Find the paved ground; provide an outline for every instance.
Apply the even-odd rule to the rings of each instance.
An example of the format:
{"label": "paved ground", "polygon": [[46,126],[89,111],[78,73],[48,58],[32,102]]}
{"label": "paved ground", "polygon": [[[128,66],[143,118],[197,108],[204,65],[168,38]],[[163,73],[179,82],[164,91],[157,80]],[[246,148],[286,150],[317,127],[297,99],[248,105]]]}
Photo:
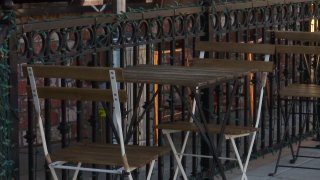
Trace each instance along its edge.
{"label": "paved ground", "polygon": [[[267,175],[274,171],[275,164],[278,152],[277,152],[273,154],[268,154],[255,160],[253,160],[249,163],[249,167],[247,175],[249,180],[320,180],[320,170],[312,170],[292,168],[279,168],[277,174],[272,177]],[[320,167],[320,159],[299,158],[296,164],[301,166]],[[38,158],[35,158],[37,166],[36,165],[37,172],[33,180],[40,180],[44,179],[43,168],[44,170],[43,160],[39,154]],[[20,152],[23,154],[21,161],[21,180],[28,180],[27,171],[27,155],[25,151]],[[241,171],[237,168],[226,172],[228,180],[241,180]],[[285,148],[281,160],[281,164],[289,164],[290,156],[289,152],[289,148]],[[301,154],[315,155],[320,157],[320,149],[302,149]],[[302,142],[304,145],[313,146],[319,144],[319,142],[309,141]],[[90,176],[92,174],[85,173],[82,179],[91,179]],[[155,167],[152,179],[157,179],[157,171]],[[169,172],[164,172],[165,179],[168,178]],[[104,175],[100,174],[98,179],[105,179]],[[142,178],[140,179],[144,179],[144,173],[141,174]],[[220,179],[218,176],[214,179]],[[168,163],[168,160],[164,161]]]}
{"label": "paved ground", "polygon": [[[251,161],[249,164],[249,168],[247,174],[249,180],[320,180],[320,170],[313,170],[293,168],[283,168],[285,167],[278,168],[278,173],[274,176],[268,176],[268,174],[274,171],[276,160],[278,154],[276,152],[274,155],[270,154],[266,155],[264,158],[260,158],[256,160]],[[312,158],[313,159],[307,158],[300,158],[300,156],[295,164],[300,166],[315,167],[320,168],[320,159]],[[314,155],[320,157],[320,149],[301,149],[301,155]],[[228,179],[233,180],[237,180],[241,179],[240,170],[236,169],[228,172]],[[281,164],[285,164],[289,165],[289,161],[291,157],[289,153],[289,148],[284,148],[284,154],[280,160]],[[304,145],[313,146],[318,144],[320,142],[308,141],[303,143]]]}

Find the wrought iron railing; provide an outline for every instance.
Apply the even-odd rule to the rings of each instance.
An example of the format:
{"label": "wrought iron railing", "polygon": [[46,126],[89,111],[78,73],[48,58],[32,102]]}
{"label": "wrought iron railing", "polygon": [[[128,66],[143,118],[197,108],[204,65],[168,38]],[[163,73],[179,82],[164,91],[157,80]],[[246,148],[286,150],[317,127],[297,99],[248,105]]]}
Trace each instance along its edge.
{"label": "wrought iron railing", "polygon": [[[44,15],[45,20],[29,18],[27,12],[34,16],[31,11],[3,11],[1,26],[15,29],[10,36],[1,41],[4,54],[0,63],[8,62],[10,67],[2,66],[7,71],[2,71],[1,82],[17,88],[19,78],[19,85],[25,84],[26,80],[21,77],[19,65],[23,63],[31,63],[102,66],[124,66],[143,63],[150,64],[188,65],[197,54],[193,50],[195,40],[233,41],[238,42],[269,43],[268,30],[287,30],[310,31],[310,23],[312,19],[318,19],[320,1],[298,0],[270,1],[257,1],[215,4],[209,5],[184,7],[180,5],[166,9],[155,9],[149,10],[133,9],[129,12],[117,15],[113,14],[94,14],[88,15],[51,17],[50,14]],[[82,103],[76,103],[75,122],[69,122],[68,115],[69,105],[60,101],[58,106],[45,100],[45,125],[49,148],[54,148],[56,139],[63,148],[71,141],[81,141],[89,136],[93,142],[98,140],[99,123],[103,117],[89,113],[84,117],[80,115],[87,105]],[[10,92],[10,96],[1,101],[2,107],[1,112],[5,112],[3,108],[10,104],[11,114],[7,110],[0,124],[0,128],[5,127],[6,123],[10,124],[0,136],[9,146],[14,141],[16,150],[20,141],[17,134],[12,140],[4,133],[15,134],[25,131],[25,139],[19,144],[28,146],[28,179],[35,179],[36,169],[35,163],[36,145],[36,127],[32,118],[33,113],[31,103],[25,93],[13,88]],[[274,150],[282,137],[279,105],[277,104],[274,83],[269,83],[268,92],[262,113],[261,128],[255,148],[254,154],[258,156]],[[155,107],[160,114],[157,118],[149,109],[145,115],[146,123],[142,129],[145,134],[144,143],[162,145],[163,141],[161,136],[157,136],[151,125],[156,117],[157,121],[172,120],[177,116],[182,119],[187,117],[184,113],[185,108],[179,100],[169,97],[175,97],[172,88],[160,88],[165,95],[159,96],[158,103]],[[203,105],[208,108],[207,115],[213,123],[222,121],[224,105],[228,103],[222,95],[228,95],[228,85],[211,88],[215,93],[214,97],[208,92],[203,93],[210,97]],[[251,92],[256,93],[247,86],[243,86],[243,90],[238,92],[234,114],[237,124],[251,125],[250,116],[254,106],[248,100]],[[163,160],[159,159],[158,170],[158,179],[168,178],[163,171],[169,169],[169,176],[173,175],[173,158],[165,167]],[[13,158],[19,155],[17,150],[10,152],[1,147],[7,144],[1,143],[0,160],[4,156],[15,160],[15,168],[19,162]],[[197,168],[199,162],[193,159],[191,165],[183,161],[192,176],[202,175]],[[6,15],[12,12],[17,14],[17,25],[7,23]],[[247,140],[237,142],[244,154],[247,150]],[[153,86],[147,86],[145,108],[148,104],[147,100],[152,96],[148,92],[155,90]],[[28,120],[27,126],[24,130],[18,122],[17,117],[22,121],[26,116]],[[228,142],[226,141],[223,152],[228,156],[232,156]],[[197,151],[196,146],[199,142],[199,137],[194,135],[192,151]],[[133,143],[142,143],[137,129],[133,139]],[[5,174],[11,174],[14,168],[6,165]],[[64,115],[56,121],[53,116],[58,111]],[[53,137],[49,135],[53,128],[59,136]],[[247,78],[246,82],[250,81],[254,90],[255,80]],[[202,161],[201,165],[204,169],[208,166],[208,162]],[[89,123],[91,127],[86,130],[80,127]],[[7,86],[1,86],[1,93],[3,97],[2,91],[8,91]],[[269,75],[270,82],[274,82],[276,77]],[[97,111],[97,104],[92,103],[93,111]],[[68,81],[62,80],[61,85],[67,85]],[[137,87],[133,86],[133,93],[137,93]],[[232,163],[226,162],[226,166],[232,167]],[[67,178],[67,172],[63,172],[63,177]],[[46,179],[50,176],[46,170]],[[13,16],[8,18],[12,20],[16,20]],[[18,108],[19,116],[15,116]],[[132,98],[132,104],[137,103]],[[76,10],[72,12],[77,14]]]}

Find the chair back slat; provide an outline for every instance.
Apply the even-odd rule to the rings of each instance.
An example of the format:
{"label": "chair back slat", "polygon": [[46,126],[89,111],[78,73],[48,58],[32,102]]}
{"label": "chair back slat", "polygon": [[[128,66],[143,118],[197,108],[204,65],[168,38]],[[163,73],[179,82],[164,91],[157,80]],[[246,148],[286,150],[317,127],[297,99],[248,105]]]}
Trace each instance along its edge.
{"label": "chair back slat", "polygon": [[[64,100],[68,100],[89,101],[98,101],[113,102],[112,91],[111,89],[99,89],[87,88],[83,88],[53,87],[37,87],[38,97],[41,98],[55,99]],[[123,103],[124,101],[125,103],[127,98],[126,94],[126,91],[124,90],[119,90],[119,101]],[[28,89],[28,94],[31,94],[31,90],[29,86]]]}
{"label": "chair back slat", "polygon": [[221,42],[215,42],[201,41],[197,41],[195,45],[195,50],[198,51],[218,52],[224,52],[243,53],[247,53],[266,54],[271,54],[269,55],[275,54],[275,49],[274,45],[269,44],[265,44],[245,43],[241,43]]}
{"label": "chair back slat", "polygon": [[194,61],[192,62],[193,66],[198,67],[207,67],[209,66],[221,68],[236,69],[234,70],[240,69],[244,69],[251,70],[251,72],[261,72],[259,71],[266,72],[272,72],[273,70],[273,62],[258,61],[240,60],[233,60],[227,59],[229,60],[223,59],[199,59],[197,58],[192,60]]}
{"label": "chair back slat", "polygon": [[193,59],[193,66],[208,67],[213,67],[233,69],[237,70],[238,69],[246,69],[252,72],[262,72],[261,83],[258,112],[257,113],[257,118],[255,126],[256,128],[259,126],[261,109],[264,91],[265,85],[266,85],[267,77],[268,73],[273,72],[274,67],[274,63],[270,62],[270,56],[275,54],[276,50],[275,45],[269,44],[247,43],[220,42],[198,41],[195,46],[196,51],[216,52],[235,53],[245,53],[260,54],[264,55],[264,59],[258,60],[251,60],[253,61],[245,60],[223,59],[219,59],[203,58],[203,53],[201,54],[199,59]]}
{"label": "chair back slat", "polygon": [[[34,78],[64,78],[68,79],[89,81],[110,82],[109,70],[113,69],[117,76],[118,74],[120,79],[122,82],[123,80],[122,68],[95,67],[75,66],[45,65],[28,65],[28,67],[32,67]],[[102,101],[111,102],[113,101],[111,89],[102,89],[88,88],[84,87],[82,88],[70,87],[48,86],[45,87],[41,86],[37,86],[37,89],[39,98],[57,99],[66,100],[91,101]],[[119,90],[119,102],[126,102],[126,92],[123,90]],[[23,66],[24,75],[27,72],[27,66]]]}
{"label": "chair back slat", "polygon": [[276,52],[279,53],[297,54],[320,54],[320,46],[309,46],[291,45],[275,45],[276,47]]}
{"label": "chair back slat", "polygon": [[285,39],[291,41],[304,41],[315,42],[320,41],[320,33],[318,32],[307,32],[289,31],[272,31],[273,37],[279,39]]}
{"label": "chair back slat", "polygon": [[[52,78],[58,78],[75,79],[79,80],[96,81],[110,81],[109,71],[110,69],[114,69],[116,73],[118,83],[119,82],[123,82],[124,79],[121,68],[98,67],[91,67],[89,68],[85,66],[73,66],[41,65],[28,65],[28,66],[33,68],[34,75],[35,77]],[[22,66],[23,72],[25,74],[27,74],[26,64],[25,66]]]}

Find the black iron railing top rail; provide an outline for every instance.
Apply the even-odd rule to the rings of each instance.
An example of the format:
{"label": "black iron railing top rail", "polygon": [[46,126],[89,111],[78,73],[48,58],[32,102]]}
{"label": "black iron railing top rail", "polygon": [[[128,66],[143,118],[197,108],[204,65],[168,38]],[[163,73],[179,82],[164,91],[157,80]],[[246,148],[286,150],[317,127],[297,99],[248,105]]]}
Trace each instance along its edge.
{"label": "black iron railing top rail", "polygon": [[[320,1],[300,0],[286,0],[282,1],[274,0],[270,1],[258,1],[246,2],[226,3],[214,5],[207,7],[195,6],[197,7],[177,7],[168,9],[146,10],[134,10],[130,12],[119,14],[102,14],[78,17],[67,17],[43,21],[36,20],[20,21],[17,26],[17,38],[19,42],[18,55],[20,61],[25,62],[31,58],[35,61],[45,59],[55,59],[63,57],[73,57],[81,55],[104,51],[112,48],[134,46],[141,44],[146,44],[183,39],[187,37],[199,37],[205,35],[204,29],[206,25],[204,21],[206,14],[210,16],[210,25],[216,34],[239,31],[240,30],[284,24],[284,22],[293,22],[297,20],[309,19],[314,16],[319,16],[318,8],[320,5]],[[56,44],[56,49],[52,50],[52,45],[53,40]],[[35,53],[37,42],[41,47]]]}

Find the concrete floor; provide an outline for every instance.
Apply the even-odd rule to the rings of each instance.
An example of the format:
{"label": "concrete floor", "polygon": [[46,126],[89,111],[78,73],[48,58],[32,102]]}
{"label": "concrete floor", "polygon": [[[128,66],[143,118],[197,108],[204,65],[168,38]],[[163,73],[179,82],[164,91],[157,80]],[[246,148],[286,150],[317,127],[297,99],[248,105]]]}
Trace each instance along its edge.
{"label": "concrete floor", "polygon": [[[320,180],[320,170],[314,170],[291,168],[286,168],[280,167],[276,175],[272,177],[268,175],[274,171],[276,161],[278,153],[278,151],[273,154],[268,154],[264,156],[254,160],[250,161],[247,174],[249,180]],[[43,160],[41,154],[40,148],[37,152],[40,153],[35,159],[37,163],[37,170],[35,175],[34,180],[40,180],[44,179],[44,169]],[[300,157],[295,164],[300,166],[319,167],[320,169],[320,159],[313,158],[313,159]],[[27,171],[27,159],[25,150],[20,153],[25,154],[21,160],[21,180],[28,180]],[[226,173],[228,180],[241,180],[241,172],[239,168],[228,170]],[[312,155],[320,157],[320,149],[301,149],[301,155]],[[289,153],[289,148],[284,148],[283,153],[281,160],[281,164],[288,164],[291,157]],[[302,145],[310,146],[314,146],[320,143],[310,140],[308,141],[304,141]],[[91,179],[91,174],[84,173],[82,179]],[[152,179],[157,179],[157,170],[156,166],[153,174]],[[168,178],[169,173],[169,169],[166,169],[164,173],[165,179]],[[100,174],[98,179],[105,179],[105,175]],[[144,179],[144,172],[141,173],[142,179]],[[218,175],[214,179],[221,179]],[[168,163],[168,158],[164,161]]]}
{"label": "concrete floor", "polygon": [[[295,168],[289,168],[279,167],[277,173],[273,176],[269,176],[268,174],[273,172],[275,167],[276,161],[278,155],[278,151],[273,154],[269,154],[263,157],[256,160],[252,160],[249,164],[247,175],[249,180],[320,180],[320,170],[314,170]],[[320,159],[314,158],[303,158],[299,157],[295,165],[300,166],[313,167],[320,168]],[[240,169],[236,169],[227,172],[228,179],[233,180],[241,180],[241,173]],[[283,148],[283,155],[280,161],[281,164],[290,165],[289,162],[291,156],[289,152],[289,148]],[[320,149],[302,149],[300,155],[307,155],[316,156],[320,157]],[[314,146],[320,143],[318,142],[310,141],[303,142],[303,145],[310,146]]]}

